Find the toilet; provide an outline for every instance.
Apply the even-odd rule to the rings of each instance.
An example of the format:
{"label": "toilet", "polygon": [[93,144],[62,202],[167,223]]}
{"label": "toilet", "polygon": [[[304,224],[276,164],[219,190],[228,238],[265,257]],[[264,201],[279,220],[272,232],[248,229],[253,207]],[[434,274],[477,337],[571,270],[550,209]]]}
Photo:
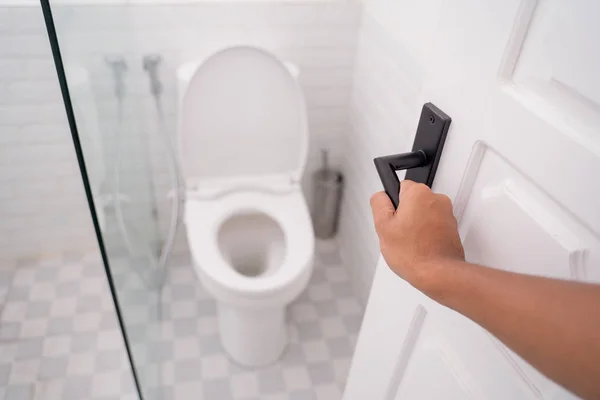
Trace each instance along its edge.
{"label": "toilet", "polygon": [[186,203],[184,221],[195,270],[203,287],[216,301],[220,338],[224,349],[235,362],[247,366],[260,366],[274,362],[281,356],[287,343],[286,308],[306,287],[313,269],[314,237],[310,215],[300,184],[307,158],[308,134],[306,111],[302,91],[297,81],[298,69],[281,61],[265,50],[247,46],[237,46],[218,51],[200,62],[183,65],[178,71],[180,110],[178,130],[182,171],[186,186]]}

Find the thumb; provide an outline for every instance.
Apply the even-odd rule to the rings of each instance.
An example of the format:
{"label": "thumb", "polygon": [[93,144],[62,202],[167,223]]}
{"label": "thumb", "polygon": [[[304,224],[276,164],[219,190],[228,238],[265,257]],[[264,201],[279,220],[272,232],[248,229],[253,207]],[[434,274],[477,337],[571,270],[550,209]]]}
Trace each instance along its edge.
{"label": "thumb", "polygon": [[388,220],[394,217],[395,209],[391,201],[385,192],[381,191],[376,193],[371,197],[370,202],[372,210],[374,222],[376,229]]}

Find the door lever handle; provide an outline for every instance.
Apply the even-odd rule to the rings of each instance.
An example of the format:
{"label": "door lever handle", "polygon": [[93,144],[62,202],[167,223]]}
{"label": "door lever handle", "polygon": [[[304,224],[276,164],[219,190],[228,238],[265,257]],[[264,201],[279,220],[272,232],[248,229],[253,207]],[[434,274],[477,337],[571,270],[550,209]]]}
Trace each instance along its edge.
{"label": "door lever handle", "polygon": [[397,176],[396,171],[409,169],[424,166],[427,162],[427,156],[423,150],[412,151],[412,152],[375,158],[374,163],[385,191],[392,202],[395,208],[397,208],[399,203],[399,196],[400,182]]}
{"label": "door lever handle", "polygon": [[374,163],[385,191],[396,209],[398,207],[399,201],[400,182],[396,174],[397,170],[407,170],[406,179],[425,184],[431,188],[442,153],[447,133],[452,119],[432,103],[427,103],[423,107],[413,145],[412,152],[379,157],[374,159]]}

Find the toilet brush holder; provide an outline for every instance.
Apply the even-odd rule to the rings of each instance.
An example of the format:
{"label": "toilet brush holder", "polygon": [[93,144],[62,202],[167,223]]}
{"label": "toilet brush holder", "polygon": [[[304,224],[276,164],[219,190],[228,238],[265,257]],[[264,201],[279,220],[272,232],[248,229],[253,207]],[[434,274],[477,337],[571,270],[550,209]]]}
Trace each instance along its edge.
{"label": "toilet brush holder", "polygon": [[322,167],[313,174],[313,197],[311,213],[314,228],[315,236],[321,239],[327,239],[331,238],[336,234],[337,230],[343,186],[343,177],[340,172],[330,168],[329,163],[327,150],[322,150]]}

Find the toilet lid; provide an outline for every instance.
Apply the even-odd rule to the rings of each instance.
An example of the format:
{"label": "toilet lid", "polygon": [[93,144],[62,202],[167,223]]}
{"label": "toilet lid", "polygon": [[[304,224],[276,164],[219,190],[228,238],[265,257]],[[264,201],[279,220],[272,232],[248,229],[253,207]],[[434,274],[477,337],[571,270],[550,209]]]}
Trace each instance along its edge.
{"label": "toilet lid", "polygon": [[306,112],[302,92],[297,82],[283,63],[270,54],[260,49],[245,46],[229,48],[214,54],[199,66],[189,84],[182,103],[180,140],[183,172],[188,184],[207,179],[222,179],[250,177],[254,178],[266,175],[287,174],[296,180],[300,178],[306,159],[308,140],[306,122]]}

